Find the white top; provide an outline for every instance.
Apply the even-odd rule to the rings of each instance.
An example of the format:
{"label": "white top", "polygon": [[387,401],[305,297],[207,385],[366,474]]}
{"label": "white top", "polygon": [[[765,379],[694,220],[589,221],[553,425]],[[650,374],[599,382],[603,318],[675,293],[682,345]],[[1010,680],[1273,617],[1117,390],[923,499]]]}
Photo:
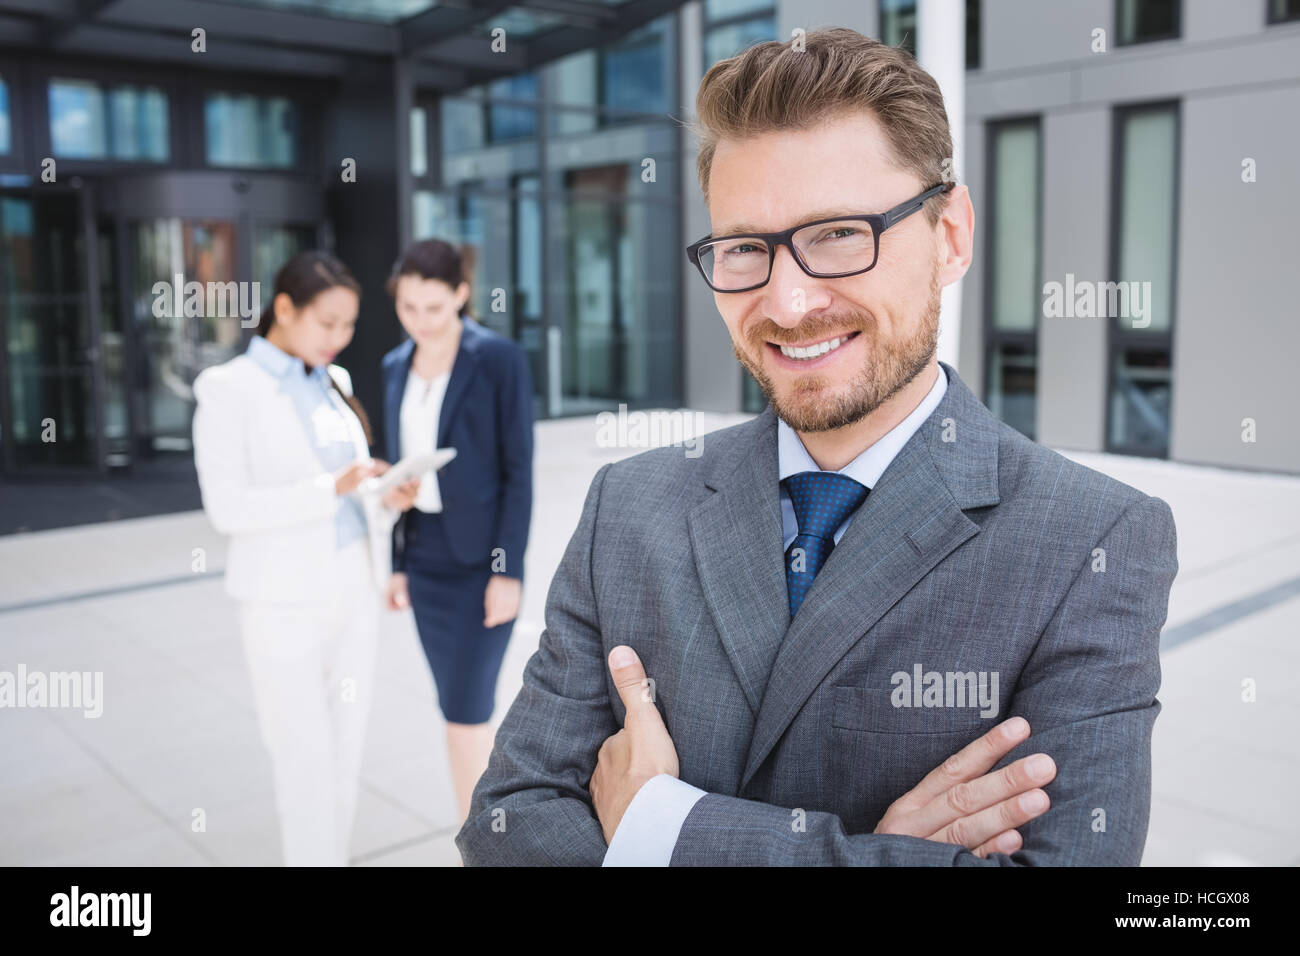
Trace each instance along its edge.
{"label": "white top", "polygon": [[[416,454],[431,453],[435,450],[441,407],[450,376],[450,370],[430,380],[423,379],[412,367],[409,372],[400,410],[401,456],[405,458]],[[414,507],[423,512],[441,512],[442,505],[436,473],[427,471],[421,479]]]}

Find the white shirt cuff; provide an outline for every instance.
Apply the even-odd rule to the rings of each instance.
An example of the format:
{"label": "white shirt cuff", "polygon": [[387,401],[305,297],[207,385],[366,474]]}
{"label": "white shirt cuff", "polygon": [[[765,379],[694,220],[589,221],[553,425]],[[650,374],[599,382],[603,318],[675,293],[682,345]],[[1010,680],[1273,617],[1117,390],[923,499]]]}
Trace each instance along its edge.
{"label": "white shirt cuff", "polygon": [[670,862],[681,828],[694,805],[707,792],[668,774],[659,774],[643,784],[627,808],[604,857],[602,866],[668,866]]}

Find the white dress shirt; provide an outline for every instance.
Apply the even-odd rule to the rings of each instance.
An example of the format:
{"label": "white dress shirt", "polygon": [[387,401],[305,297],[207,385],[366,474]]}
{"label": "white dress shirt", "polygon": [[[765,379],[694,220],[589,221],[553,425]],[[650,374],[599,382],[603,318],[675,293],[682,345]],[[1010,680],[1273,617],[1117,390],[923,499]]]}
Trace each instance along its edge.
{"label": "white dress shirt", "polygon": [[[418,454],[431,453],[435,448],[442,403],[450,376],[450,370],[430,380],[423,379],[413,368],[409,371],[400,410],[401,454],[403,458]],[[422,476],[414,507],[423,512],[441,512],[442,505],[436,473],[429,471]]]}
{"label": "white dress shirt", "polygon": [[[603,866],[668,866],[681,828],[695,803],[707,792],[668,774],[660,774],[645,783],[630,802],[603,859]],[[902,421],[838,472],[872,488],[901,449],[940,403],[949,382],[941,367],[934,385],[913,411]],[[778,466],[780,479],[805,471],[821,471],[794,430],[783,421],[778,420]],[[794,509],[783,484],[780,492],[784,547],[788,548],[798,532]],[[850,514],[833,535],[837,544],[855,515]]]}

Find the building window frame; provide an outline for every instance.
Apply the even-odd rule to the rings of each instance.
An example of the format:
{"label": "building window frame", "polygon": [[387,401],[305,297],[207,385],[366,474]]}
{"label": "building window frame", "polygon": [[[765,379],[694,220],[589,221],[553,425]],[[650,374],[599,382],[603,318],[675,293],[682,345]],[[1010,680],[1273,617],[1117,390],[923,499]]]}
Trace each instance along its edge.
{"label": "building window frame", "polygon": [[[73,61],[50,60],[28,68],[26,95],[21,98],[31,113],[23,114],[31,146],[26,156],[29,172],[45,157],[54,158],[60,177],[65,170],[85,174],[117,171],[186,168],[191,157],[186,150],[186,138],[183,131],[185,106],[182,100],[186,92],[174,76],[155,69],[126,70],[122,68],[83,64]],[[105,90],[113,86],[156,87],[167,97],[168,138],[168,155],[165,159],[55,156],[53,149],[53,138],[50,126],[49,84],[56,79],[79,80],[94,83]],[[23,148],[19,143],[15,143],[15,153]],[[11,94],[11,115],[14,98]]]}
{"label": "building window frame", "polygon": [[[313,93],[303,84],[294,81],[282,82],[263,79],[223,75],[207,79],[190,90],[191,107],[186,110],[188,123],[185,132],[194,146],[193,167],[235,173],[267,173],[312,175],[322,171],[317,160],[321,145],[320,131],[322,111],[319,88]],[[248,95],[264,98],[282,97],[291,102],[298,115],[299,132],[293,163],[289,165],[238,165],[216,164],[208,162],[206,115],[208,97],[213,94]],[[335,166],[332,171],[335,176],[341,167]]]}
{"label": "building window frame", "polygon": [[[1174,378],[1174,334],[1177,323],[1177,292],[1179,268],[1179,248],[1178,244],[1180,212],[1179,196],[1182,176],[1182,106],[1179,98],[1120,104],[1113,108],[1111,120],[1111,188],[1107,262],[1109,281],[1119,281],[1123,214],[1125,125],[1129,117],[1146,112],[1173,112],[1173,198],[1170,231],[1169,319],[1167,328],[1159,331],[1139,330],[1121,327],[1119,316],[1106,317],[1106,368],[1105,373],[1103,450],[1109,453],[1168,460],[1172,443]],[[1158,449],[1112,440],[1114,423],[1113,396],[1117,384],[1116,367],[1122,356],[1129,352],[1164,354],[1169,370],[1170,412],[1169,430],[1163,447]]]}
{"label": "building window frame", "polygon": [[1148,43],[1163,42],[1182,38],[1183,18],[1183,0],[1174,0],[1174,9],[1173,26],[1171,32],[1126,40],[1121,27],[1124,3],[1140,3],[1142,0],[1115,0],[1113,12],[1115,47],[1126,47],[1141,46]]}
{"label": "building window frame", "polygon": [[[1042,313],[1044,222],[1045,149],[1042,115],[1038,113],[1009,115],[988,120],[985,125],[985,190],[987,208],[991,211],[984,221],[984,243],[990,254],[984,257],[983,270],[982,311],[983,401],[989,408],[994,404],[991,387],[992,377],[989,373],[994,354],[1003,347],[1023,348],[1030,352],[1035,358],[1035,424],[1037,419],[1038,385],[1038,339]],[[1035,234],[1034,293],[1034,329],[1030,331],[999,328],[994,319],[994,286],[996,266],[995,226],[998,132],[1018,127],[1030,127],[1035,131],[1036,169],[1035,193],[1037,198],[1034,226]],[[1030,430],[1036,434],[1036,423]]]}
{"label": "building window frame", "polygon": [[0,172],[31,174],[26,106],[28,97],[28,89],[25,72],[18,61],[0,56],[0,76],[7,88],[10,135],[9,151],[0,154]]}

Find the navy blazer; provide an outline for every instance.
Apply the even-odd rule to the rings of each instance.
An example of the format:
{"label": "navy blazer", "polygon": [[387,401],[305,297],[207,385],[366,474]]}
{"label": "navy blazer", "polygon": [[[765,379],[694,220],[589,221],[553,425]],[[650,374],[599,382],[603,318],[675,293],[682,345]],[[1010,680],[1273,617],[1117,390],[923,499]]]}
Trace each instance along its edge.
{"label": "navy blazer", "polygon": [[[458,455],[436,475],[453,559],[469,567],[494,562],[494,569],[508,576],[521,579],[532,506],[533,390],[526,354],[516,343],[486,328],[467,315],[462,317],[463,331],[441,407],[435,448],[454,447]],[[382,358],[386,450],[390,463],[400,461],[400,410],[415,346],[409,338]],[[404,571],[408,511],[394,528],[393,570]]]}

